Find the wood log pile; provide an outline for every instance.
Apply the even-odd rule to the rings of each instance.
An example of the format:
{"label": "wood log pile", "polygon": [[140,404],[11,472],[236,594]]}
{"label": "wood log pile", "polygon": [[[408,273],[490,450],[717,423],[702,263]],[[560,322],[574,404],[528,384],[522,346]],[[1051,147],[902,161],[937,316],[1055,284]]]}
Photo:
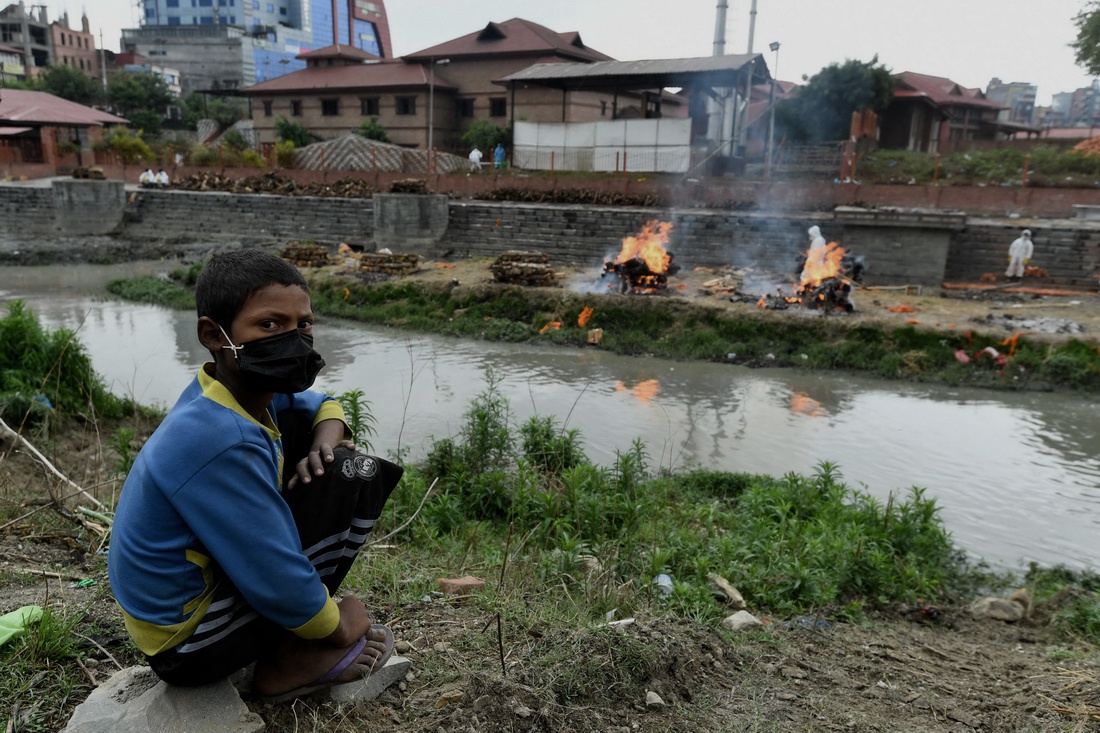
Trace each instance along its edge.
{"label": "wood log pile", "polygon": [[700,293],[707,295],[735,295],[740,292],[745,278],[751,271],[750,269],[736,269],[727,273],[705,281],[699,286]]}
{"label": "wood log pile", "polygon": [[503,252],[489,268],[497,282],[530,286],[556,286],[561,274],[553,270],[549,263],[549,258],[545,253],[536,251],[512,251]]}
{"label": "wood log pile", "polygon": [[1049,271],[1045,268],[1034,266],[1026,266],[1024,272],[1024,276],[1028,277],[1049,278]]}
{"label": "wood log pile", "polygon": [[664,205],[660,196],[649,194],[628,194],[587,189],[560,189],[544,191],[507,187],[492,190],[477,197],[482,200],[529,203],[584,204],[610,206],[638,206],[655,207]]}
{"label": "wood log pile", "polygon": [[268,172],[260,175],[235,178],[225,176],[216,171],[206,171],[173,181],[171,188],[193,191],[214,191],[245,194],[264,193],[278,195],[344,198],[370,198],[375,190],[363,180],[351,177],[345,177],[331,183],[298,183],[292,179],[274,172]]}
{"label": "wood log pile", "polygon": [[391,184],[390,193],[401,193],[424,194],[429,193],[426,181],[419,179],[404,179],[406,180],[396,181]]}
{"label": "wood log pile", "polygon": [[298,267],[322,267],[329,264],[329,252],[327,246],[311,243],[291,242],[280,252],[280,256]]}
{"label": "wood log pile", "polygon": [[374,252],[372,253],[355,253],[349,256],[358,263],[358,269],[365,272],[374,273],[379,273],[392,276],[413,274],[419,270],[420,255],[395,253]]}

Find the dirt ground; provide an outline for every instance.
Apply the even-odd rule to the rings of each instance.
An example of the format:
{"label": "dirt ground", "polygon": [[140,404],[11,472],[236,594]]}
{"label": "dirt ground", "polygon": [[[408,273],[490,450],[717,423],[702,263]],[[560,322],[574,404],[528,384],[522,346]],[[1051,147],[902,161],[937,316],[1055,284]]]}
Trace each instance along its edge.
{"label": "dirt ground", "polygon": [[[1015,624],[972,618],[962,599],[933,608],[888,607],[863,624],[842,623],[827,616],[769,620],[762,630],[734,635],[693,621],[643,618],[617,629],[539,630],[515,621],[503,627],[507,675],[502,674],[494,633],[485,633],[488,617],[477,604],[427,597],[400,607],[370,607],[374,618],[392,625],[401,651],[413,661],[413,676],[372,703],[344,709],[315,699],[279,706],[249,703],[273,731],[519,731],[643,731],[1072,731],[1100,729],[1100,655],[1095,647],[1060,636],[1046,623],[1053,606],[1036,606],[1028,620]],[[126,636],[109,588],[97,530],[59,513],[48,498],[65,493],[37,460],[8,441],[0,441],[0,499],[8,516],[21,517],[0,527],[0,595],[4,612],[32,602],[82,616],[74,637],[84,654],[85,683],[72,691],[65,715],[118,667],[141,663]],[[547,692],[546,680],[572,670],[546,670],[529,659],[546,659],[546,647],[557,647],[569,665],[615,665],[615,647],[632,642],[657,648],[660,662],[639,688],[579,689],[567,700]],[[60,471],[88,487],[107,480],[117,459],[97,438],[120,426],[74,424],[54,426],[45,442]],[[33,686],[21,700],[0,700],[2,714],[33,705]],[[657,693],[664,705],[647,706],[645,691]],[[96,491],[107,499],[115,487],[107,481]],[[149,422],[135,426],[147,434]]]}
{"label": "dirt ground", "polygon": [[[864,624],[841,623],[833,619],[773,619],[760,631],[734,635],[693,622],[642,618],[613,632],[659,649],[663,660],[643,686],[661,697],[664,705],[651,707],[637,690],[587,689],[564,701],[533,682],[548,674],[527,661],[533,645],[558,644],[577,659],[612,665],[607,630],[576,629],[571,634],[505,627],[508,675],[502,675],[495,644],[487,643],[485,614],[475,605],[422,600],[404,607],[371,608],[378,620],[389,622],[413,667],[413,678],[389,690],[374,704],[343,710],[312,700],[276,707],[250,703],[272,730],[375,731],[600,731],[1063,731],[1100,730],[1100,651],[1084,643],[1060,637],[1045,623],[1051,609],[1036,607],[1030,619],[1014,624],[971,618],[962,599],[922,614],[917,608],[888,608]],[[65,493],[39,462],[0,439],[0,501],[7,516],[23,517],[0,526],[0,613],[32,602],[81,614],[80,645],[88,657],[85,685],[75,688],[68,704],[70,710],[117,667],[139,662],[126,637],[109,589],[96,530],[58,513],[49,498]],[[1100,331],[1100,299],[1093,294],[1050,296],[1006,291],[961,294],[929,288],[918,294],[895,290],[857,290],[855,314],[834,316],[858,322],[917,323],[935,329],[976,329],[1009,335],[1023,331],[1054,340],[1077,337],[1095,341]],[[108,480],[117,457],[102,445],[114,427],[73,423],[54,427],[45,441],[60,470],[87,487]],[[699,270],[676,275],[670,297],[684,297],[701,306],[758,312],[755,303],[731,302],[725,294],[700,294],[704,283],[724,273]],[[490,281],[486,260],[452,263],[424,262],[415,279],[480,284]],[[562,268],[567,284],[595,281],[597,273],[579,268]],[[0,700],[2,715],[33,702],[28,700]],[[787,311],[779,317],[805,317]],[[89,578],[95,585],[74,585]]]}

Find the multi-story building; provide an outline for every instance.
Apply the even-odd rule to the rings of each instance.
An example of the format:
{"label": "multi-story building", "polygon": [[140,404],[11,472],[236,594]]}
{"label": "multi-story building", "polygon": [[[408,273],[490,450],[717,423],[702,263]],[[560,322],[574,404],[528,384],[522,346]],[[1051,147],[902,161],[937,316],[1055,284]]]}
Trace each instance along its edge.
{"label": "multi-story building", "polygon": [[68,14],[66,11],[59,21],[50,24],[53,53],[52,63],[71,67],[94,79],[99,79],[101,75],[100,60],[96,47],[94,36],[91,32],[87,15],[82,16],[80,30],[75,30],[70,26]]}
{"label": "multi-story building", "polygon": [[989,82],[985,94],[986,98],[1000,104],[1003,108],[998,114],[998,120],[1029,125],[1033,123],[1037,90],[1037,86],[1024,82],[1015,82],[1005,83],[995,77]]}
{"label": "multi-story building", "polygon": [[123,30],[122,49],[179,69],[184,93],[198,90],[233,89],[265,81],[306,67],[301,54],[333,45],[348,46],[380,58],[393,57],[384,0],[192,0],[142,0],[144,25],[140,28]]}
{"label": "multi-story building", "polygon": [[22,52],[27,78],[34,78],[51,63],[52,52],[50,26],[45,6],[32,6],[31,9],[38,7],[38,15],[28,11],[26,5],[21,0],[16,4],[9,5],[0,12],[0,44],[15,48]]}
{"label": "multi-story building", "polygon": [[582,43],[579,33],[561,33],[517,17],[502,23],[490,23],[480,30],[396,60],[370,59],[364,51],[334,46],[304,54],[300,58],[309,68],[247,88],[246,92],[253,100],[254,127],[262,145],[275,141],[274,122],[283,116],[326,138],[353,132],[364,120],[377,116],[393,142],[408,147],[429,147],[458,150],[459,138],[478,119],[504,127],[512,121],[514,103],[528,121],[560,121],[565,109],[570,121],[590,121],[645,115],[638,110],[631,116],[629,108],[641,104],[637,95],[625,95],[617,99],[612,94],[589,91],[562,92],[526,84],[513,91],[492,82],[539,62],[595,62],[610,58]]}
{"label": "multi-story building", "polygon": [[21,81],[25,79],[26,72],[23,58],[23,54],[21,50],[10,46],[0,45],[0,87],[6,86],[9,81]]}

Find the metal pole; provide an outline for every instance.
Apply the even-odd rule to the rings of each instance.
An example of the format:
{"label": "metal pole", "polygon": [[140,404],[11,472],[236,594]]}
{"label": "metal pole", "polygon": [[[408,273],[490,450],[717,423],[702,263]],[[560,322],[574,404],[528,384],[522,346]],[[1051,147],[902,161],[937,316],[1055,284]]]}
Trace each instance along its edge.
{"label": "metal pole", "polygon": [[428,135],[428,142],[427,149],[431,151],[433,144],[434,114],[434,69],[435,61],[433,58],[430,63],[429,84]]}
{"label": "metal pole", "polygon": [[718,0],[716,11],[715,34],[713,46],[712,56],[724,56],[726,19],[726,13],[728,8],[728,4],[727,0]]}
{"label": "metal pole", "polygon": [[770,114],[768,140],[767,143],[767,156],[765,168],[765,176],[770,177],[774,159],[774,138],[775,116],[775,90],[777,82],[778,66],[778,54],[780,45],[778,42],[774,42],[768,47],[775,52],[775,62],[769,98],[769,110]]}
{"label": "metal pole", "polygon": [[748,45],[747,53],[752,54],[754,45],[754,37],[755,23],[757,12],[757,0],[752,0],[750,14]]}

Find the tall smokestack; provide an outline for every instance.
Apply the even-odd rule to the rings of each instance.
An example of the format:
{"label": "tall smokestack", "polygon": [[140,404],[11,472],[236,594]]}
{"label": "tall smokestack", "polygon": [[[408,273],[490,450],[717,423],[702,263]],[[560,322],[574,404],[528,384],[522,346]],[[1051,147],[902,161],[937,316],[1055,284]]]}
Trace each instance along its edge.
{"label": "tall smokestack", "polygon": [[751,54],[753,53],[755,25],[757,12],[757,0],[752,0],[750,14],[749,32],[747,53]]}
{"label": "tall smokestack", "polygon": [[727,0],[718,0],[716,10],[715,33],[712,56],[718,56],[725,55],[726,15],[728,4]]}

